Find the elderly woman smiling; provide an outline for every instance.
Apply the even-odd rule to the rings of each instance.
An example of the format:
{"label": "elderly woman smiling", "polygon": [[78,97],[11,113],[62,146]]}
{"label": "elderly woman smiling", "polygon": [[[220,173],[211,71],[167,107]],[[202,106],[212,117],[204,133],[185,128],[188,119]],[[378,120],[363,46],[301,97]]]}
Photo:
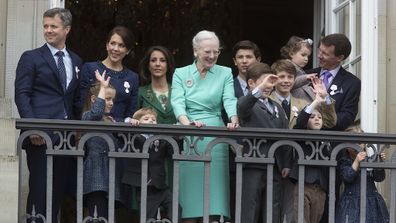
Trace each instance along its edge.
{"label": "elderly woman smiling", "polygon": [[[219,40],[215,33],[203,30],[196,34],[192,41],[193,49],[195,60],[193,64],[180,68],[176,69],[173,77],[171,101],[175,115],[180,124],[185,125],[194,125],[198,127],[206,126],[224,126],[221,116],[221,110],[223,105],[230,121],[227,125],[228,129],[232,130],[239,127],[236,106],[237,101],[234,95],[233,78],[230,68],[222,66],[216,65],[217,60],[220,53],[219,44]],[[203,215],[203,182],[204,170],[203,163],[199,162],[182,162],[180,165],[180,203],[183,209],[182,217],[184,223],[196,222],[200,221]],[[211,183],[210,190],[210,208],[209,212],[211,216],[229,216],[229,205],[228,146],[224,144],[219,144],[212,151],[211,174],[210,179]],[[206,137],[203,140],[199,141],[196,148],[198,152],[203,153],[207,147],[208,143],[214,138]]]}

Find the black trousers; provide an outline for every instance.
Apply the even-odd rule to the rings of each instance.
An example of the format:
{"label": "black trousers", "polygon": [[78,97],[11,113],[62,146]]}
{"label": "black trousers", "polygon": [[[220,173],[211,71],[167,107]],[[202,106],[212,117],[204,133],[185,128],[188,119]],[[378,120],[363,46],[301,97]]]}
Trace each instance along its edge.
{"label": "black trousers", "polygon": [[[242,196],[242,205],[241,222],[258,223],[266,223],[267,206],[266,203],[267,195],[266,197],[267,183],[267,170],[258,168],[244,168],[243,171]],[[276,223],[280,223],[281,195],[281,176],[279,172],[278,168],[274,167],[273,182],[273,210],[272,214],[273,220],[272,222]]]}
{"label": "black trousers", "polygon": [[[40,214],[46,217],[46,193],[47,189],[46,185],[47,177],[47,167],[46,146],[34,146],[26,149],[27,163],[29,171],[29,191],[26,210],[27,214],[32,214],[33,205],[34,206],[36,214]],[[54,156],[53,161],[53,171],[52,206],[52,222],[57,222],[57,215],[65,193],[69,190],[68,185],[73,175],[71,170],[75,170],[75,163],[73,158],[64,156]],[[41,219],[36,219],[36,223],[41,223]],[[28,220],[29,223],[32,219]]]}
{"label": "black trousers", "polygon": [[[163,212],[161,211],[163,214],[162,218],[163,217],[168,218],[166,219],[172,220],[172,193],[169,188],[161,189],[156,188],[152,186],[148,186],[147,189],[147,210],[146,208],[147,219],[157,219],[158,209],[162,208]],[[179,209],[178,214],[178,221],[182,220],[181,219],[181,214],[182,210],[180,206],[181,205],[178,205]],[[140,196],[141,198],[140,187],[137,194],[138,196],[138,200],[140,204]]]}

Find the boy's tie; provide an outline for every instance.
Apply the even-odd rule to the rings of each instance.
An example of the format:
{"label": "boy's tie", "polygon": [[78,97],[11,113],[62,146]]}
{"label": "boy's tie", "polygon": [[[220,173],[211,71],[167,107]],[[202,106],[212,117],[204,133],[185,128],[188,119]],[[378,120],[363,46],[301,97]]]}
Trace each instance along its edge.
{"label": "boy's tie", "polygon": [[288,119],[290,119],[290,107],[288,102],[285,98],[282,102],[282,107],[284,110],[286,114]]}

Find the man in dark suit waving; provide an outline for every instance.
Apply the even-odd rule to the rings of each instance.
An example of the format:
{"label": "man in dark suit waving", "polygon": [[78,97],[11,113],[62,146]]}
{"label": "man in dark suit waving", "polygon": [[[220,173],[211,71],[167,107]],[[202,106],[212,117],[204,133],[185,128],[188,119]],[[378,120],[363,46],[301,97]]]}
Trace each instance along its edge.
{"label": "man in dark suit waving", "polygon": [[358,106],[361,88],[361,83],[360,79],[344,69],[341,64],[349,55],[351,51],[351,44],[348,38],[343,34],[330,34],[321,39],[318,54],[320,67],[306,73],[318,73],[326,86],[329,94],[335,101],[335,108],[337,116],[337,121],[335,126],[329,130],[343,131],[348,127],[353,124],[358,112]]}
{"label": "man in dark suit waving", "polygon": [[[351,44],[348,38],[343,34],[330,34],[321,39],[318,54],[319,63],[320,67],[306,73],[318,73],[323,81],[331,98],[335,99],[335,108],[337,120],[335,126],[329,129],[323,128],[325,130],[343,131],[348,127],[353,124],[357,114],[361,88],[361,82],[359,78],[344,69],[341,64],[349,55],[351,51]],[[325,211],[320,222],[325,223],[328,219],[328,201],[326,201]],[[338,196],[340,185],[340,180],[337,173],[336,180],[336,200]]]}
{"label": "man in dark suit waving", "polygon": [[[43,22],[44,36],[46,43],[42,47],[24,52],[20,59],[16,70],[15,89],[15,101],[21,118],[64,119],[75,119],[79,117],[80,111],[74,107],[78,101],[78,73],[81,63],[81,59],[75,54],[66,48],[65,42],[67,36],[70,31],[72,22],[72,16],[69,10],[60,8],[54,8],[46,11],[43,16]],[[27,204],[27,213],[32,213],[33,204],[36,212],[45,216],[46,210],[46,151],[45,140],[39,136],[33,134],[27,142],[25,142],[23,147],[26,151],[27,157],[27,163],[29,171],[29,192]],[[60,204],[62,200],[65,188],[67,173],[73,163],[71,158],[54,156],[53,181],[53,193],[52,220],[56,222],[56,217]],[[59,140],[50,132],[54,145],[60,144]]]}

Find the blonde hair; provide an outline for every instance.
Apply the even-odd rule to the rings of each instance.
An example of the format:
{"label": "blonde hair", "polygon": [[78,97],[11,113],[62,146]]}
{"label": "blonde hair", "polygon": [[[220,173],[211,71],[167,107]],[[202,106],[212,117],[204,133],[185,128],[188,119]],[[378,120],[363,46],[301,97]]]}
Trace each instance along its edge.
{"label": "blonde hair", "polygon": [[354,123],[352,125],[345,129],[345,131],[350,132],[354,132],[361,133],[365,132],[361,129],[361,123],[359,118],[358,120],[354,121]]}
{"label": "blonde hair", "polygon": [[157,117],[157,113],[153,108],[149,107],[144,107],[146,108],[142,108],[138,110],[133,114],[132,118],[135,119],[139,120],[145,115],[150,114],[155,116],[156,117]]}
{"label": "blonde hair", "polygon": [[[89,89],[85,100],[83,108],[83,112],[89,111],[91,109],[92,105],[91,97],[93,96],[93,95],[97,97],[99,93],[100,89],[101,86],[99,81],[97,81],[93,83]],[[113,86],[109,84],[107,88],[113,89],[115,92],[116,90]]]}

